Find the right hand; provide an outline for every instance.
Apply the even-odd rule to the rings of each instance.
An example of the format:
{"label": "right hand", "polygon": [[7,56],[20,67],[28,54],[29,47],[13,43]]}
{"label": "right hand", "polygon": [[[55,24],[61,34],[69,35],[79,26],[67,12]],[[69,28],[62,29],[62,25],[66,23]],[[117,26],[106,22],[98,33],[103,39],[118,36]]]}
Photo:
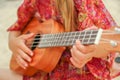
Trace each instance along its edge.
{"label": "right hand", "polygon": [[14,58],[15,56],[16,61],[19,65],[21,67],[24,69],[26,69],[28,66],[28,62],[31,62],[31,56],[33,56],[33,52],[25,45],[27,39],[31,38],[33,35],[33,33],[29,33],[31,34],[25,34],[15,37],[10,38],[9,41],[9,47],[13,53]]}

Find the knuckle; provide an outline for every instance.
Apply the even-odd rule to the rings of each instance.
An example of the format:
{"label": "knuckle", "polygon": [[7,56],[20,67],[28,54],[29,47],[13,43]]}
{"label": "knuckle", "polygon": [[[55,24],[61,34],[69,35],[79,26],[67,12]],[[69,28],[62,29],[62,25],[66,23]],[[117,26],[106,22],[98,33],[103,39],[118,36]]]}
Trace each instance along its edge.
{"label": "knuckle", "polygon": [[21,44],[17,44],[18,47],[22,47],[22,45]]}
{"label": "knuckle", "polygon": [[73,48],[69,51],[71,51],[72,54],[73,52]]}
{"label": "knuckle", "polygon": [[85,47],[83,47],[79,50],[83,53],[87,53],[87,48]]}
{"label": "knuckle", "polygon": [[16,57],[16,61],[19,66],[25,69],[27,63],[26,62],[23,57],[24,56],[22,56],[19,54],[17,54]]}
{"label": "knuckle", "polygon": [[82,49],[81,51],[82,53],[86,53],[88,52],[84,49]]}
{"label": "knuckle", "polygon": [[26,47],[26,51],[29,55],[30,52],[31,51],[27,48]]}
{"label": "knuckle", "polygon": [[24,59],[27,59],[28,57],[24,52],[22,56]]}
{"label": "knuckle", "polygon": [[24,58],[25,60],[30,61],[31,61],[31,59],[27,54]]}
{"label": "knuckle", "polygon": [[24,36],[22,35],[17,38],[19,39],[23,39]]}
{"label": "knuckle", "polygon": [[26,36],[26,34],[23,34],[19,37],[23,37],[22,38]]}
{"label": "knuckle", "polygon": [[76,51],[76,47],[74,45],[71,50],[72,50],[72,52]]}

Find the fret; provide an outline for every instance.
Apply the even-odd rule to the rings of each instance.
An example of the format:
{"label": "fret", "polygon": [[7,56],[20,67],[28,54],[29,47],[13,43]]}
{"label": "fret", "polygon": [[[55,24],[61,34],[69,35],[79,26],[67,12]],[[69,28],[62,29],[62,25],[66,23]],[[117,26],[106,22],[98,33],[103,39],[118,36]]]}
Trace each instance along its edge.
{"label": "fret", "polygon": [[81,31],[81,35],[83,35],[83,37],[81,41],[82,44],[84,44],[85,37],[86,35],[86,31],[82,32]]}
{"label": "fret", "polygon": [[40,42],[41,47],[47,45],[48,45],[47,39],[49,38],[48,35],[42,35],[42,39],[41,37]]}
{"label": "fret", "polygon": [[68,35],[69,39],[67,39],[66,44],[68,46],[72,44],[73,44],[75,36],[75,33],[74,32],[70,33],[69,32],[69,37]]}
{"label": "fret", "polygon": [[49,36],[49,39],[47,40],[50,46],[52,47],[52,46],[54,42],[54,35],[52,34],[47,36]]}
{"label": "fret", "polygon": [[40,40],[38,47],[49,47],[64,46],[70,46],[74,45],[76,40],[80,40],[82,44],[98,44],[99,41],[102,33],[102,30],[85,30],[87,31],[83,31],[79,32],[81,31],[71,32],[58,33],[54,34],[43,34]]}
{"label": "fret", "polygon": [[57,46],[58,44],[59,46],[62,42],[62,40],[63,36],[60,34],[58,34]]}
{"label": "fret", "polygon": [[59,44],[60,46],[64,45],[65,38],[65,34],[64,32],[62,36],[61,34],[61,40]]}
{"label": "fret", "polygon": [[[54,46],[55,44],[55,37],[56,39],[55,34],[52,34],[51,39],[51,46]],[[48,39],[48,41],[49,41],[49,40]]]}
{"label": "fret", "polygon": [[88,39],[86,38],[88,38],[87,31],[85,31],[84,38],[82,41],[82,44],[87,44],[88,43]]}
{"label": "fret", "polygon": [[72,46],[75,42],[74,38],[75,40],[75,32],[72,32],[71,35],[72,37],[71,42]]}
{"label": "fret", "polygon": [[[95,40],[94,44],[98,44],[100,40],[102,33],[103,30],[101,29],[100,28],[96,34],[97,35]],[[96,31],[97,31],[97,30],[96,29]]]}
{"label": "fret", "polygon": [[67,33],[65,33],[64,36],[63,44],[65,47],[67,40]]}
{"label": "fret", "polygon": [[79,39],[80,33],[81,32],[76,32],[75,40],[76,38],[76,40]]}
{"label": "fret", "polygon": [[58,42],[57,43],[58,39],[58,34],[55,34],[55,37],[54,46],[56,46]]}
{"label": "fret", "polygon": [[68,42],[71,40],[70,36],[72,35],[69,33],[65,33],[67,34],[66,45],[67,45],[71,44]]}
{"label": "fret", "polygon": [[[92,41],[90,41],[92,37],[91,37],[92,36],[92,31],[91,32],[90,31],[86,33],[88,34],[89,37],[88,37],[88,43],[87,44],[89,43],[89,44],[91,44],[90,42]],[[92,43],[94,43],[92,42]]]}
{"label": "fret", "polygon": [[56,41],[55,42],[56,46],[59,45],[62,38],[60,34],[56,34],[57,36],[56,37]]}

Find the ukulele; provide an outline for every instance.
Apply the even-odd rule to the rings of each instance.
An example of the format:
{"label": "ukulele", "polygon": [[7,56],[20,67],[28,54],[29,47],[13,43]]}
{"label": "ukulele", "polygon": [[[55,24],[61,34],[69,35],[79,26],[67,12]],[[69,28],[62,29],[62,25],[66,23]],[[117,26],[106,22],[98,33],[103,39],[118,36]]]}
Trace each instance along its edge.
{"label": "ukulele", "polygon": [[[109,30],[107,31],[103,31],[102,29],[94,30],[74,31],[76,32],[65,32],[64,29],[63,25],[51,19],[46,21],[42,23],[41,23],[35,18],[33,18],[27,26],[23,29],[22,34],[27,34],[32,33],[36,34],[32,38],[27,40],[26,43],[27,46],[33,51],[34,55],[33,57],[32,55],[32,60],[27,68],[28,69],[22,69],[17,63],[15,59],[14,55],[12,55],[10,63],[10,68],[14,71],[21,74],[29,76],[31,76],[36,73],[36,72],[40,70],[46,72],[51,72],[56,66],[61,56],[63,51],[65,50],[66,46],[70,46],[74,45],[76,40],[78,39],[80,40],[82,44],[87,45],[95,44],[96,45],[99,47],[99,46],[104,47],[104,50],[111,51],[120,51],[120,45],[118,45],[120,40],[120,34],[118,33],[112,34]],[[100,43],[102,42],[100,41],[106,41],[104,42]],[[109,32],[110,34],[110,35],[108,34]],[[108,41],[109,40],[111,41]]]}

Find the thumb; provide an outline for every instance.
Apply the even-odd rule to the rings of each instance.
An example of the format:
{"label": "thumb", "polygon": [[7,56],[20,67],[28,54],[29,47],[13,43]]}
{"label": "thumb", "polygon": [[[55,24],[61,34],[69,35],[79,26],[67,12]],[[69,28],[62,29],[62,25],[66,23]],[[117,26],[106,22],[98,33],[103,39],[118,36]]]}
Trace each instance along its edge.
{"label": "thumb", "polygon": [[22,37],[25,41],[26,40],[34,36],[34,33],[28,33],[30,34],[26,34],[22,35]]}

